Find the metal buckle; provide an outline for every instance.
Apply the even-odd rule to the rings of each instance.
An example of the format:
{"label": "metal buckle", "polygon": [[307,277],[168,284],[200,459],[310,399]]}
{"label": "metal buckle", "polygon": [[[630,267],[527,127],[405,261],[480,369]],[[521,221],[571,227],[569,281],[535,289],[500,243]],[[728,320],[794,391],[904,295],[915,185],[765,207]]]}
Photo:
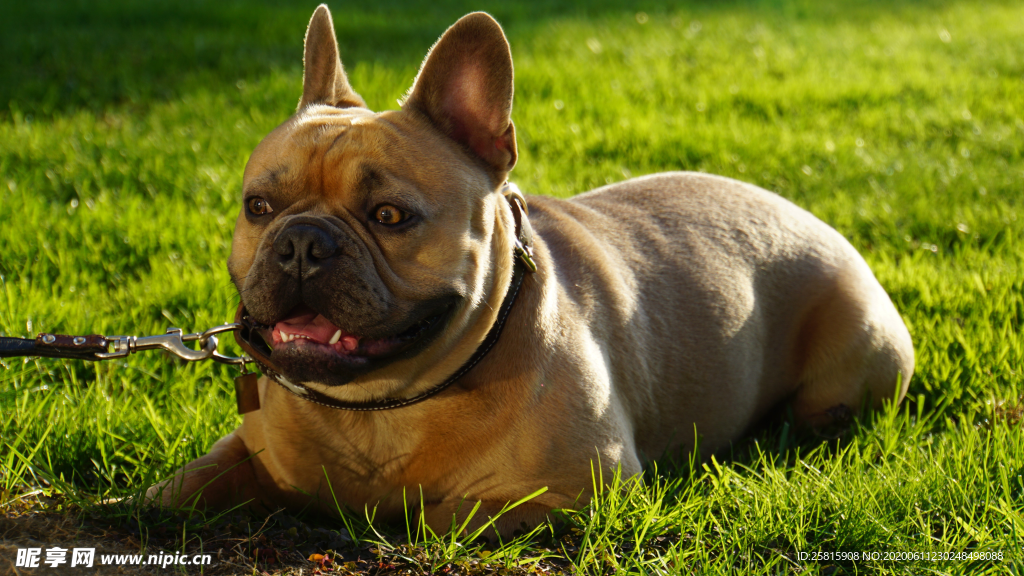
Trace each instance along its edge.
{"label": "metal buckle", "polygon": [[99,359],[109,359],[121,357],[127,357],[131,351],[131,341],[132,337],[123,336],[107,336],[108,345],[114,346],[113,352],[98,352],[94,355]]}
{"label": "metal buckle", "polygon": [[502,188],[501,193],[506,196],[510,196],[516,200],[522,209],[524,214],[529,215],[529,209],[525,197],[517,185],[512,182],[506,182]]}
{"label": "metal buckle", "polygon": [[533,258],[532,247],[526,246],[516,237],[515,242],[514,252],[521,262],[532,272],[537,272],[537,265]]}

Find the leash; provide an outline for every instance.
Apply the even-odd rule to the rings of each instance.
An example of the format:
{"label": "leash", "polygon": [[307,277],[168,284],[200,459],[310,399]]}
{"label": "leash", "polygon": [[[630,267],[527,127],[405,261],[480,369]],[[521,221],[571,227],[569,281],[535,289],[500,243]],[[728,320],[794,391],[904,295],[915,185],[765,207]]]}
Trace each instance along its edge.
{"label": "leash", "polygon": [[[388,398],[367,402],[344,402],[297,383],[290,382],[276,370],[270,358],[261,352],[251,341],[255,323],[240,303],[234,322],[213,327],[203,332],[185,334],[181,328],[170,327],[163,335],[139,336],[68,335],[42,333],[33,339],[0,336],[0,358],[19,357],[41,357],[97,361],[123,358],[142,351],[161,349],[180,359],[190,362],[208,360],[241,367],[242,374],[234,378],[238,413],[243,414],[259,409],[257,374],[246,369],[247,364],[254,363],[273,381],[305,400],[332,408],[355,411],[376,411],[396,408],[418,403],[443,391],[477,365],[497,342],[526,275],[538,271],[533,255],[533,232],[527,217],[528,210],[525,198],[515,184],[506,181],[501,191],[512,211],[515,224],[513,277],[499,310],[498,317],[483,341],[466,363],[444,382],[410,398]],[[242,356],[226,356],[218,352],[218,334],[231,332],[246,354]],[[185,344],[198,341],[198,349]]]}
{"label": "leash", "polygon": [[[161,349],[176,357],[189,362],[207,360],[241,366],[242,374],[234,378],[238,413],[242,414],[258,409],[258,394],[254,406],[251,391],[256,389],[257,375],[247,370],[246,365],[254,361],[247,355],[235,357],[222,355],[217,349],[219,344],[217,335],[225,332],[241,330],[242,324],[230,323],[211,328],[201,333],[184,334],[182,329],[171,327],[162,335],[139,337],[135,336],[67,335],[44,333],[38,335],[34,340],[11,337],[0,337],[0,358],[17,357],[39,357],[73,359],[95,361],[123,358],[141,351]],[[199,349],[189,347],[184,343],[198,341]]]}
{"label": "leash", "polygon": [[[27,356],[76,359],[94,361],[126,357],[131,354],[146,350],[162,349],[181,359],[188,361],[213,360],[221,363],[243,365],[254,361],[247,356],[237,357],[224,356],[217,351],[218,343],[217,334],[242,329],[241,324],[231,323],[211,328],[202,333],[184,334],[180,328],[169,328],[165,334],[141,337],[133,336],[104,336],[98,335],[76,336],[45,333],[39,334],[34,340],[10,337],[0,337],[0,358],[7,357]],[[199,340],[199,349],[189,348],[185,343]]]}

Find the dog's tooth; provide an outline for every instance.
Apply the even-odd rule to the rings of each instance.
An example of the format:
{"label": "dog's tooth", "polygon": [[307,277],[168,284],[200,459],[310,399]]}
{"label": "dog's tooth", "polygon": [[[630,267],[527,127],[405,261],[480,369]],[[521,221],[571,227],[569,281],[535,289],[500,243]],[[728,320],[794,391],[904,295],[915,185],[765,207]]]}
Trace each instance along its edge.
{"label": "dog's tooth", "polygon": [[352,336],[347,336],[341,340],[342,346],[346,351],[351,351],[355,350],[358,346],[358,339]]}
{"label": "dog's tooth", "polygon": [[329,341],[329,344],[332,345],[336,344],[339,340],[342,332],[339,328],[334,334]]}
{"label": "dog's tooth", "polygon": [[289,333],[282,332],[282,338],[284,342],[291,342],[294,338],[295,337],[291,334],[287,334]]}

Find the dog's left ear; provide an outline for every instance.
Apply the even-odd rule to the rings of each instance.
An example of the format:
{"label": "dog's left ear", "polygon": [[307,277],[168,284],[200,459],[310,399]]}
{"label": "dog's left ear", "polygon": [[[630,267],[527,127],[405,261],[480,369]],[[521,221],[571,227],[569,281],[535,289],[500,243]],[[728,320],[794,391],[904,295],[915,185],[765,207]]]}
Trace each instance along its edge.
{"label": "dog's left ear", "polygon": [[488,165],[497,182],[501,182],[516,163],[517,156],[515,134],[511,116],[513,93],[513,68],[509,45],[499,24],[489,14],[479,12],[466,15],[447,30],[429,52],[403,105],[403,109],[423,112],[440,130],[470,150]]}
{"label": "dog's left ear", "polygon": [[329,9],[325,4],[320,4],[314,12],[308,26],[304,43],[304,57],[303,92],[298,108],[300,109],[310,104],[325,104],[340,107],[366,107],[364,100],[351,88],[341,62],[333,23]]}

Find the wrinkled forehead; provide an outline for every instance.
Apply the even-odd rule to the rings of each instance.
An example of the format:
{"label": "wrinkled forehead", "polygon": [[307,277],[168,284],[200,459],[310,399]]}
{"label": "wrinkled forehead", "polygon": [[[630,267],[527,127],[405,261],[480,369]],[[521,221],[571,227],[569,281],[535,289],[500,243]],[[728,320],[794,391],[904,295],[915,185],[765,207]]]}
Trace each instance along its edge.
{"label": "wrinkled forehead", "polygon": [[[330,106],[310,106],[292,117],[269,134],[254,151],[245,169],[243,183],[246,190],[269,188],[305,195],[316,193],[326,194],[363,185],[366,180],[378,180],[385,177],[422,182],[438,181],[439,167],[466,167],[465,154],[418,116],[400,111],[391,111],[378,114],[362,108],[337,108]],[[471,175],[447,174],[448,178],[460,179]]]}
{"label": "wrinkled forehead", "polygon": [[[367,145],[365,126],[373,122],[375,115],[368,110],[359,108],[341,109],[329,106],[310,106],[294,115],[275,129],[262,140],[251,156],[244,171],[243,180],[245,186],[268,184],[280,185],[285,180],[293,180],[301,175],[308,175],[311,170],[326,163],[336,165],[347,155],[365,154]],[[291,184],[305,184],[297,181]]]}

